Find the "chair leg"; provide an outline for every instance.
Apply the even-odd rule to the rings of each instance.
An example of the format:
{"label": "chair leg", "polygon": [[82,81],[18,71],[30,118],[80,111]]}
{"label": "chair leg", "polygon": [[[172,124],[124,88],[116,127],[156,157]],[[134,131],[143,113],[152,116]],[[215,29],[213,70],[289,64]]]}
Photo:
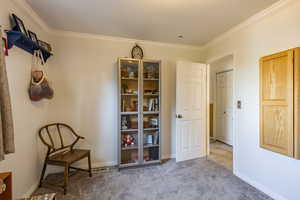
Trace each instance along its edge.
{"label": "chair leg", "polygon": [[39,185],[40,188],[42,185],[42,184],[46,170],[47,166],[47,162],[45,160],[44,164],[41,175]]}
{"label": "chair leg", "polygon": [[91,165],[91,161],[90,152],[88,155],[88,161],[89,173],[89,177],[92,177],[92,170]]}
{"label": "chair leg", "polygon": [[64,176],[64,195],[68,194],[67,193],[68,184],[69,178],[69,165],[67,164],[65,165]]}

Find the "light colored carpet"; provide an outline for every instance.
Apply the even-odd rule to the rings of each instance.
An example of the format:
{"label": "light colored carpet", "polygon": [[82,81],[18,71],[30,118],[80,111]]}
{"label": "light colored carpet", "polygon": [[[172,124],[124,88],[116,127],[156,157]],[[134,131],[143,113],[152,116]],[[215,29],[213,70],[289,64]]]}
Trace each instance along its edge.
{"label": "light colored carpet", "polygon": [[[90,179],[87,174],[82,172],[78,172],[74,175],[70,177],[70,184],[68,194],[64,196],[59,188],[54,191],[59,191],[57,200],[136,200],[270,200],[272,199],[254,188],[233,175],[231,171],[212,161],[203,158],[184,162],[177,163],[173,160],[168,161],[160,165],[150,166],[142,168],[116,170],[95,174]],[[47,176],[49,180],[57,180],[62,178],[61,174]],[[36,194],[51,192],[54,190],[41,188],[36,191]]]}

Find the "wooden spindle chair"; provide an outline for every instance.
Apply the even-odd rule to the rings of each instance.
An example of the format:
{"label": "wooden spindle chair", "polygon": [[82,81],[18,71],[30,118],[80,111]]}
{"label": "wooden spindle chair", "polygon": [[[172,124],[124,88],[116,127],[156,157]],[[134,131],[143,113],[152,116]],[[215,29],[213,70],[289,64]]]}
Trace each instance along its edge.
{"label": "wooden spindle chair", "polygon": [[[88,172],[90,177],[92,177],[91,164],[90,154],[90,150],[82,149],[75,149],[74,146],[80,139],[84,139],[84,137],[78,135],[69,125],[61,123],[54,123],[42,127],[39,131],[39,136],[41,140],[48,148],[43,168],[40,179],[39,187],[41,187],[44,181],[44,176],[46,171],[47,165],[51,165],[60,166],[64,167],[64,185],[63,183],[64,194],[66,194],[69,180],[69,175],[70,169],[80,170]],[[88,170],[70,166],[74,163],[80,160],[85,159],[83,158],[88,158]],[[68,144],[67,145],[66,139],[67,133],[69,133],[69,139],[71,135],[73,141]]]}

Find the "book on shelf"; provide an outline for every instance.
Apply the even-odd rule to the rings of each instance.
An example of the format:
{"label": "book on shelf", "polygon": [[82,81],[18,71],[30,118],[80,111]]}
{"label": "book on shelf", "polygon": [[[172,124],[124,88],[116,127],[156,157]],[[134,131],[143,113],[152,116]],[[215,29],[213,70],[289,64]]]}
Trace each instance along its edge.
{"label": "book on shelf", "polygon": [[149,100],[148,107],[148,111],[158,111],[159,109],[159,102],[158,98],[150,98]]}
{"label": "book on shelf", "polygon": [[159,143],[159,131],[157,131],[151,134],[145,134],[144,137],[144,145],[158,145]]}

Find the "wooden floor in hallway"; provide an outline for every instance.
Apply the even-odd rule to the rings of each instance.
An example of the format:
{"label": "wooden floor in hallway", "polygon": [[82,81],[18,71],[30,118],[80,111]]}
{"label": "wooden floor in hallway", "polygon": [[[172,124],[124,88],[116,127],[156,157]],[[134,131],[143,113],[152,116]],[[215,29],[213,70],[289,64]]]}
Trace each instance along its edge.
{"label": "wooden floor in hallway", "polygon": [[213,161],[221,165],[230,170],[234,169],[233,168],[233,150],[232,146],[226,144],[216,140],[211,140],[210,143],[210,154],[208,157],[208,159]]}

